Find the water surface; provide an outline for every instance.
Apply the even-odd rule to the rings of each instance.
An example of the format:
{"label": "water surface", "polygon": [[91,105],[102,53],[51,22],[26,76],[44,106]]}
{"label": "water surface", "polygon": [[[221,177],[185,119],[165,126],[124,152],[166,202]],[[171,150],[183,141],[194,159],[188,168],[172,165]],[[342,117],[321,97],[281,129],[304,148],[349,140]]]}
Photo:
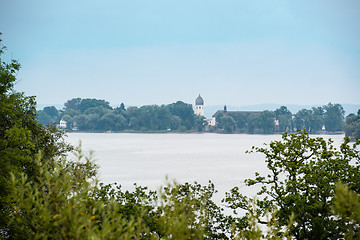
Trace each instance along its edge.
{"label": "water surface", "polygon": [[[95,162],[100,166],[100,181],[106,183],[118,182],[126,190],[133,190],[133,182],[143,186],[147,186],[151,189],[156,190],[165,183],[166,176],[181,183],[197,181],[202,184],[207,184],[210,179],[221,194],[235,186],[244,186],[244,179],[253,177],[255,172],[266,173],[265,157],[259,153],[245,154],[246,150],[250,150],[252,146],[261,146],[274,140],[280,140],[282,135],[259,135],[237,134],[214,134],[210,133],[200,134],[158,134],[114,133],[110,134],[102,133],[68,133],[67,142],[77,146],[81,140],[83,151],[95,150]],[[333,138],[335,146],[339,146],[344,136],[340,135],[322,135],[323,138]],[[252,194],[255,192],[245,187],[241,187],[243,192]]]}

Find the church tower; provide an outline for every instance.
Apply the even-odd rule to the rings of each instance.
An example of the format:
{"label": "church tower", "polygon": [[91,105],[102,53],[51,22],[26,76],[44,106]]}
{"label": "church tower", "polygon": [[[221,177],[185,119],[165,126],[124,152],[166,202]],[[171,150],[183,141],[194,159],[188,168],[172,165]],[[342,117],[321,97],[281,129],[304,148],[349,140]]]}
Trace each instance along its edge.
{"label": "church tower", "polygon": [[202,116],[204,116],[204,101],[202,97],[200,95],[199,93],[199,95],[196,99],[195,104],[195,114]]}

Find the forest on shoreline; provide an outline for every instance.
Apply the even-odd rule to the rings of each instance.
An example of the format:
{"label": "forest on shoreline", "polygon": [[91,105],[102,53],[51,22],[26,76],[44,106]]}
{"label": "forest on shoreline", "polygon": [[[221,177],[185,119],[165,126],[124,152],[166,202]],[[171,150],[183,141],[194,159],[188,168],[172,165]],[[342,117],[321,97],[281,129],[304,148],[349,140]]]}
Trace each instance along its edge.
{"label": "forest on shoreline", "polygon": [[360,109],[357,114],[352,113],[345,118],[345,113],[341,104],[335,104],[329,103],[321,107],[314,107],[311,109],[303,109],[294,114],[290,112],[286,106],[282,106],[274,111],[245,112],[237,111],[220,111],[216,116],[216,126],[211,126],[205,118],[195,114],[192,105],[180,101],[166,105],[147,105],[139,107],[130,107],[126,108],[122,102],[119,106],[114,108],[110,106],[110,103],[104,100],[86,98],[88,99],[74,98],[66,102],[63,109],[59,110],[52,106],[46,107],[38,111],[39,121],[44,125],[55,123],[59,124],[60,120],[66,121],[66,130],[70,131],[93,132],[170,132],[200,132],[233,133],[265,134],[291,132],[295,132],[300,129],[304,129],[310,133],[340,133],[345,132],[346,136],[356,137],[360,137]]}

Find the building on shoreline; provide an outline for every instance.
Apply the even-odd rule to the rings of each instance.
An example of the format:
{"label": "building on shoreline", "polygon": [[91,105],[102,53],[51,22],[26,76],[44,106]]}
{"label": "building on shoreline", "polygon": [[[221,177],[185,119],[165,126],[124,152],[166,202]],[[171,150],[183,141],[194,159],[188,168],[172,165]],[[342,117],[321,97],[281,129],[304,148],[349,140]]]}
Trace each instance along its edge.
{"label": "building on shoreline", "polygon": [[214,113],[211,120],[211,126],[216,126],[216,118],[220,115],[222,116],[230,114],[231,115],[242,115],[244,116],[252,114],[256,115],[260,115],[261,113],[261,111],[228,111],[226,105],[225,105],[223,110],[219,110]]}
{"label": "building on shoreline", "polygon": [[62,119],[61,118],[59,125],[58,123],[58,128],[65,129],[66,129],[67,125],[67,121],[66,121]]}
{"label": "building on shoreline", "polygon": [[195,114],[197,115],[204,116],[204,101],[202,97],[201,97],[199,93],[199,96],[196,98],[195,103]]}
{"label": "building on shoreline", "polygon": [[[219,110],[217,111],[213,114],[211,119],[206,119],[208,126],[212,126],[212,127],[216,126],[216,119],[220,114],[221,116],[230,114],[231,115],[248,115],[253,114],[257,115],[261,114],[261,111],[228,111],[226,105],[225,105],[223,110]],[[195,101],[195,114],[202,116],[204,116],[204,110],[205,104],[204,106],[204,101],[200,94],[199,95]]]}

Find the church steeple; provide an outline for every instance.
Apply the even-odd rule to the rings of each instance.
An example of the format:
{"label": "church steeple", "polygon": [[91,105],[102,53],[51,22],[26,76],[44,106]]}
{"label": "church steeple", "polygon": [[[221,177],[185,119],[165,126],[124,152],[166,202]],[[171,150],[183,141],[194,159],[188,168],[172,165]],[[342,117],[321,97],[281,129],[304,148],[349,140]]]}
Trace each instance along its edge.
{"label": "church steeple", "polygon": [[200,94],[199,95],[196,100],[195,103],[195,105],[204,105],[204,101]]}
{"label": "church steeple", "polygon": [[201,97],[199,93],[199,96],[196,98],[195,103],[195,114],[202,116],[204,116],[204,101],[202,97]]}

